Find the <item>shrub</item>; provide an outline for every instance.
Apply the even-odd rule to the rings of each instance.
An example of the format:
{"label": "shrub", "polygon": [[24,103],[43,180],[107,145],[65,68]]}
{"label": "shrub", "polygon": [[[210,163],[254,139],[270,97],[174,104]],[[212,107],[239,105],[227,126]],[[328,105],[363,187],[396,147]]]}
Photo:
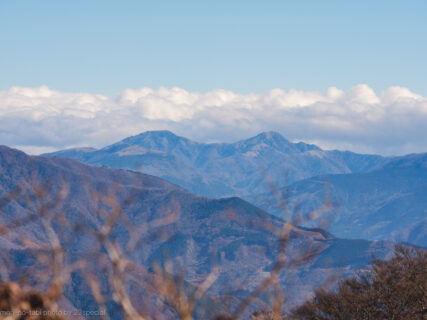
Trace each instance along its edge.
{"label": "shrub", "polygon": [[293,311],[292,317],[298,319],[322,320],[347,319],[427,319],[427,251],[420,248],[410,248],[402,246],[396,246],[394,257],[387,261],[375,261],[371,269],[341,282],[337,291],[316,290],[313,298]]}

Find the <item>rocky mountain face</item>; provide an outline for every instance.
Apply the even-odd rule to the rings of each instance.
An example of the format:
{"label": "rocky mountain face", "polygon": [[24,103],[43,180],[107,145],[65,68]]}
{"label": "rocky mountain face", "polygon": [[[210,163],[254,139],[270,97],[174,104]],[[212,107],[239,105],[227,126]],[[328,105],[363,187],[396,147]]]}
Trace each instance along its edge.
{"label": "rocky mountain face", "polygon": [[364,172],[387,162],[388,158],[372,155],[361,155],[350,152],[332,151],[325,151],[314,145],[302,143],[293,143],[287,140],[279,134],[274,132],[265,132],[249,139],[233,143],[213,143],[209,144],[199,143],[175,135],[168,131],[150,131],[128,138],[99,150],[89,149],[73,149],[56,152],[46,155],[75,159],[88,164],[135,170],[160,177],[183,187],[191,192],[208,197],[239,196],[245,196],[269,191],[271,183],[278,187],[285,186],[298,180],[324,174],[330,174]]}
{"label": "rocky mountain face", "polygon": [[[378,239],[385,239],[416,244],[427,248],[427,154],[415,154],[397,158],[381,167],[366,173],[328,175],[316,177],[300,181],[280,190],[282,196],[290,202],[290,210],[297,209],[307,214],[315,208],[321,206],[325,199],[329,199],[333,205],[329,213],[332,221],[327,230],[341,237],[351,238]],[[272,213],[279,214],[281,210],[277,204],[277,198],[269,194],[251,196],[251,202]],[[312,223],[316,223],[315,219]]]}
{"label": "rocky mountain face", "polygon": [[[117,247],[128,254],[122,258],[127,262],[125,283],[140,308],[147,308],[147,312],[155,312],[161,302],[172,320],[177,315],[159,299],[158,284],[153,280],[158,266],[182,277],[189,291],[199,285],[217,267],[219,276],[209,289],[204,303],[211,306],[229,299],[238,303],[268,276],[277,258],[279,250],[279,235],[284,222],[239,198],[234,197],[215,200],[192,194],[159,178],[131,171],[88,166],[73,160],[49,157],[31,157],[19,151],[0,146],[0,221],[1,227],[0,250],[3,263],[0,274],[2,279],[26,279],[32,284],[43,288],[48,280],[52,256],[43,254],[52,244],[52,229],[64,250],[64,265],[79,266],[72,271],[65,287],[66,302],[77,309],[90,310],[96,309],[96,302],[88,283],[91,274],[101,283],[101,292],[109,297],[105,306],[111,311],[118,309],[111,297],[111,285],[107,278],[112,275],[109,251]],[[319,229],[310,229],[291,226],[288,233],[287,262],[279,281],[288,298],[288,306],[301,302],[312,292],[313,286],[324,284],[330,277],[345,276],[368,265],[373,254],[380,259],[390,255],[394,243],[384,241],[346,240],[337,238]],[[169,144],[169,139],[152,142],[144,144],[148,147],[167,150],[177,148],[177,143]],[[121,148],[125,142],[110,147],[113,159],[134,144],[131,140],[127,148]],[[197,314],[198,319],[209,319],[207,312],[212,309],[201,306]],[[266,293],[257,302],[257,308],[269,303],[270,294]],[[301,264],[294,263],[303,251],[311,257]],[[193,143],[186,140],[185,144],[189,149]],[[113,318],[121,318],[120,314],[113,314]],[[290,143],[288,148],[297,148]],[[186,148],[182,144],[180,153]],[[159,158],[166,160],[163,153]],[[155,157],[151,151],[148,157]],[[108,240],[116,245],[110,246]]]}

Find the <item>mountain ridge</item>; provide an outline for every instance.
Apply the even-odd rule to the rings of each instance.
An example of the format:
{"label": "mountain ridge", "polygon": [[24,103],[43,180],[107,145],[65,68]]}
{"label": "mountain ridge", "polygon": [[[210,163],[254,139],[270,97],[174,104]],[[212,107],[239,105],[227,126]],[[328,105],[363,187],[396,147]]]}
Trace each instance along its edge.
{"label": "mountain ridge", "polygon": [[[297,207],[307,213],[314,208],[319,206],[327,198],[336,205],[330,212],[334,217],[328,230],[334,234],[344,238],[385,239],[410,243],[427,248],[427,153],[422,154],[412,154],[394,159],[383,166],[364,173],[326,175],[304,179],[278,191],[289,201],[291,208]],[[248,198],[249,201],[273,214],[280,214],[280,209],[276,204],[276,199],[269,194],[255,195]]]}
{"label": "mountain ridge", "polygon": [[[27,202],[36,196],[38,186],[43,185],[46,189],[48,200],[63,191],[63,182],[68,186],[69,193],[61,200],[56,212],[63,212],[68,223],[54,224],[61,241],[67,241],[66,261],[73,262],[97,246],[87,234],[73,235],[73,225],[95,228],[108,217],[108,211],[99,214],[92,200],[108,198],[101,208],[107,206],[113,190],[117,200],[123,207],[123,213],[134,227],[165,217],[176,211],[180,212],[179,218],[166,226],[149,229],[142,239],[149,242],[133,251],[129,259],[145,268],[155,265],[162,265],[168,256],[173,264],[173,272],[179,273],[185,269],[184,280],[193,285],[198,285],[210,273],[213,266],[217,265],[222,273],[207,293],[213,296],[233,294],[239,300],[256,287],[268,273],[278,253],[278,235],[271,231],[282,227],[283,221],[239,198],[234,197],[216,200],[194,195],[159,178],[127,170],[88,166],[75,160],[37,156],[28,156],[24,153],[5,147],[0,147],[0,199],[19,187],[23,194],[13,199],[3,207],[0,221],[4,226],[41,210],[37,201]],[[283,271],[279,282],[288,289],[290,305],[301,302],[310,294],[312,286],[316,286],[329,276],[338,273],[347,275],[368,265],[373,254],[382,259],[392,253],[393,243],[356,240],[344,241],[323,232],[292,226],[287,254],[288,258],[298,256],[303,248],[309,248],[319,256],[304,266]],[[37,220],[10,230],[6,237],[0,238],[0,248],[12,256],[12,260],[20,263],[19,268],[9,270],[11,278],[16,277],[19,270],[31,267],[32,259],[21,259],[29,256],[25,238],[32,239],[33,246],[45,247],[47,239],[42,224]],[[66,287],[69,301],[78,309],[90,307],[90,293],[81,284],[83,280],[75,280]],[[118,220],[112,231],[117,244],[124,247],[128,239],[125,224]],[[93,254],[86,263],[92,263],[97,271],[97,260],[92,261]],[[80,300],[82,296],[88,297],[87,301]],[[104,273],[98,271],[101,281]],[[129,195],[133,201],[128,202]],[[357,254],[352,254],[353,248]]]}
{"label": "mountain ridge", "polygon": [[391,159],[375,155],[362,155],[346,151],[326,151],[314,145],[306,144],[302,142],[292,143],[277,132],[263,132],[254,137],[231,143],[199,143],[186,138],[180,137],[169,131],[149,131],[127,138],[101,149],[85,151],[72,149],[46,154],[48,156],[69,157],[88,164],[130,169],[158,176],[183,187],[191,192],[210,197],[237,196],[243,197],[247,195],[269,191],[270,182],[278,187],[282,187],[296,181],[321,174],[334,173],[364,172],[385,163]]}

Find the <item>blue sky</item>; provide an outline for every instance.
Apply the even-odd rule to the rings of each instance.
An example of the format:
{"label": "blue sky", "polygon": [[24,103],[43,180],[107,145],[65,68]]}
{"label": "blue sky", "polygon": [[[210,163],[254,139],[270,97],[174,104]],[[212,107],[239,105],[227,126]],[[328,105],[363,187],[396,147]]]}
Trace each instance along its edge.
{"label": "blue sky", "polygon": [[0,0],[0,143],[36,153],[81,146],[101,147],[147,130],[168,130],[198,141],[234,141],[255,135],[262,131],[277,131],[290,140],[314,143],[324,148],[390,155],[427,151],[427,1],[343,1],[249,1],[122,1],[74,0],[70,1]]}
{"label": "blue sky", "polygon": [[15,1],[2,0],[0,4],[0,91],[15,85],[33,87],[44,85],[62,91],[100,93],[112,97],[125,88],[176,86],[192,91],[206,92],[215,88],[222,88],[239,93],[265,92],[273,88],[325,91],[331,85],[346,90],[359,83],[365,83],[378,92],[390,86],[397,85],[410,88],[414,92],[427,96],[427,1],[182,1]]}

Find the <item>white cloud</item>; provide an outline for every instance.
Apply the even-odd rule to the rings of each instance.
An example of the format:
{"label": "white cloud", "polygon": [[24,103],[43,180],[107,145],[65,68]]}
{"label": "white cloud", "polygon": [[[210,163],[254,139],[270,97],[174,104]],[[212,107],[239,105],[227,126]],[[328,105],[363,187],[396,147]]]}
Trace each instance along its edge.
{"label": "white cloud", "polygon": [[359,84],[346,92],[335,87],[329,88],[326,93],[275,89],[263,94],[249,94],[243,95],[221,89],[216,89],[206,93],[190,92],[180,88],[161,88],[157,90],[149,88],[123,90],[114,100],[103,95],[84,93],[68,93],[52,90],[45,86],[38,88],[13,87],[8,90],[0,91],[0,144],[18,147],[33,153],[43,150],[50,150],[78,146],[91,146],[100,147],[147,130],[169,129],[178,134],[200,141],[233,141],[251,136],[263,131],[277,130],[290,140],[310,141],[327,148],[351,149],[355,151],[388,154],[401,154],[411,152],[427,152],[427,98],[412,92],[407,88],[393,86],[378,94],[365,84]]}

